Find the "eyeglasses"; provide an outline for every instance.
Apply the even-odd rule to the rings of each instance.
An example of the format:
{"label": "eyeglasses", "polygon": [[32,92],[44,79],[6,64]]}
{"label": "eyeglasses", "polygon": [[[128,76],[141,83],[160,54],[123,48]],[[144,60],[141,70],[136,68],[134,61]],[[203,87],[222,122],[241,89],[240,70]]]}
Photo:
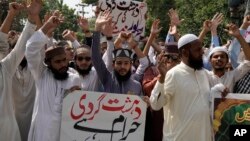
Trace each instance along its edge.
{"label": "eyeglasses", "polygon": [[84,61],[82,60],[89,61],[91,60],[91,57],[77,57],[78,62],[79,61]]}
{"label": "eyeglasses", "polygon": [[179,59],[179,56],[177,55],[166,54],[163,56],[167,58],[167,60],[169,60],[171,59],[175,61]]}

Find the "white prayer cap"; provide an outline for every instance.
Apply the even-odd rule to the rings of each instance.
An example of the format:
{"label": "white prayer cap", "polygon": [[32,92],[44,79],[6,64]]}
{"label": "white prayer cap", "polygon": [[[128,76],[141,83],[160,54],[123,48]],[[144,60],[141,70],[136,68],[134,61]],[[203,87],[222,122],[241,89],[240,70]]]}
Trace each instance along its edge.
{"label": "white prayer cap", "polygon": [[192,34],[187,34],[183,36],[178,40],[178,49],[179,49],[185,45],[193,41],[198,40],[198,37],[196,35]]}
{"label": "white prayer cap", "polygon": [[221,46],[212,48],[210,52],[209,53],[208,58],[209,60],[211,56],[216,52],[223,52],[227,54],[228,57],[228,52],[226,48],[224,47],[219,47]]}

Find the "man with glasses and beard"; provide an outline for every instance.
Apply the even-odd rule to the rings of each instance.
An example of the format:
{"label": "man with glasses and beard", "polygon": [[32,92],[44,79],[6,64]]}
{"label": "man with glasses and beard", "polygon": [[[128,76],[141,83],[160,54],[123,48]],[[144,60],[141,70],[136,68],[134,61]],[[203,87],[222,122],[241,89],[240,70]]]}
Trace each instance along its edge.
{"label": "man with glasses and beard", "polygon": [[75,52],[74,61],[75,63],[74,68],[76,69],[80,76],[81,80],[81,89],[85,90],[86,91],[99,91],[101,87],[101,83],[99,81],[98,76],[95,69],[92,66],[91,51],[89,46],[85,45],[84,46],[77,48]]}
{"label": "man with glasses and beard", "polygon": [[209,94],[210,90],[209,79],[206,72],[203,68],[203,62],[202,57],[204,52],[203,51],[201,43],[197,36],[191,34],[187,34],[178,39],[178,48],[182,59],[181,63],[177,65],[171,69],[166,73],[165,81],[158,80],[152,92],[150,97],[150,101],[151,107],[155,110],[159,110],[163,107],[164,111],[164,115],[163,140],[175,141],[184,140],[193,140],[212,141],[212,129],[210,120],[209,99]]}
{"label": "man with glasses and beard", "polygon": [[56,28],[62,21],[61,15],[54,13],[44,25],[36,32],[33,35],[28,41],[26,45],[27,47],[25,54],[28,62],[28,66],[34,78],[36,87],[36,98],[32,118],[31,126],[29,132],[28,141],[58,141],[60,138],[60,128],[61,122],[62,104],[65,94],[74,90],[80,88],[80,81],[79,76],[68,71],[68,63],[66,58],[66,54],[63,47],[57,46],[48,47],[45,52],[45,45],[47,44],[48,38],[47,36],[49,32],[53,32]]}

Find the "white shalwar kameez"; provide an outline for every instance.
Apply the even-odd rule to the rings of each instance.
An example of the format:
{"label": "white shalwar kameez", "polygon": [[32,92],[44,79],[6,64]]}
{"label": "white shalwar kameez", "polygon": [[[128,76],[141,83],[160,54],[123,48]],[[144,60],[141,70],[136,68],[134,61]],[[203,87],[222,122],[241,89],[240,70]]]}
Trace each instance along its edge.
{"label": "white shalwar kameez", "polygon": [[[0,141],[21,141],[20,133],[19,130],[15,116],[14,105],[12,95],[12,85],[13,77],[20,63],[24,56],[26,40],[27,41],[35,31],[36,27],[37,26],[32,24],[28,22],[27,22],[17,43],[15,47],[6,57],[1,60],[0,65]],[[3,33],[0,33],[0,45],[1,47],[8,46],[7,39],[7,35]]]}
{"label": "white shalwar kameez", "polygon": [[209,101],[209,91],[210,93],[209,77],[206,77],[207,73],[203,69],[198,71],[193,69],[189,67],[183,63],[181,63],[173,68],[167,72],[164,84],[157,82],[152,92],[150,99],[151,107],[156,110],[163,107],[164,111],[164,118],[163,141],[212,141],[212,126],[210,118]]}
{"label": "white shalwar kameez", "polygon": [[33,112],[32,119],[31,127],[29,133],[28,141],[59,141],[60,135],[61,116],[62,108],[62,103],[65,91],[75,86],[80,86],[80,80],[79,76],[68,71],[69,75],[67,79],[62,81],[56,80],[53,76],[52,72],[45,66],[43,62],[45,54],[44,47],[48,40],[45,34],[40,30],[39,30],[31,37],[27,43],[27,49],[25,54],[28,62],[28,66],[35,80],[36,90],[37,93]]}

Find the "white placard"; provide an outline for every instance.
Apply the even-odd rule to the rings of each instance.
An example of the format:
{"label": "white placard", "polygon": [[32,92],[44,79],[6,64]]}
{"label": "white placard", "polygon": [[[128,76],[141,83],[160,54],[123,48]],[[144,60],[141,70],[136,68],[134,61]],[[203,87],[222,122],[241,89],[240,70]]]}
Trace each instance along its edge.
{"label": "white placard", "polygon": [[64,98],[63,105],[62,117],[61,126],[60,141],[116,141],[120,140],[133,141],[143,141],[144,139],[145,122],[146,112],[146,104],[140,97],[132,95],[118,94],[113,94],[93,92],[81,91],[76,91],[68,95]]}
{"label": "white placard", "polygon": [[136,1],[128,0],[99,0],[99,6],[101,10],[102,11],[107,10],[111,11],[111,14],[113,18],[113,23],[115,24],[115,28],[113,31],[113,36],[117,36],[121,31],[128,31],[132,32],[135,39],[135,40],[139,41],[140,38],[144,37],[145,29],[145,25],[146,21],[145,16],[147,11],[147,7],[146,3]]}

